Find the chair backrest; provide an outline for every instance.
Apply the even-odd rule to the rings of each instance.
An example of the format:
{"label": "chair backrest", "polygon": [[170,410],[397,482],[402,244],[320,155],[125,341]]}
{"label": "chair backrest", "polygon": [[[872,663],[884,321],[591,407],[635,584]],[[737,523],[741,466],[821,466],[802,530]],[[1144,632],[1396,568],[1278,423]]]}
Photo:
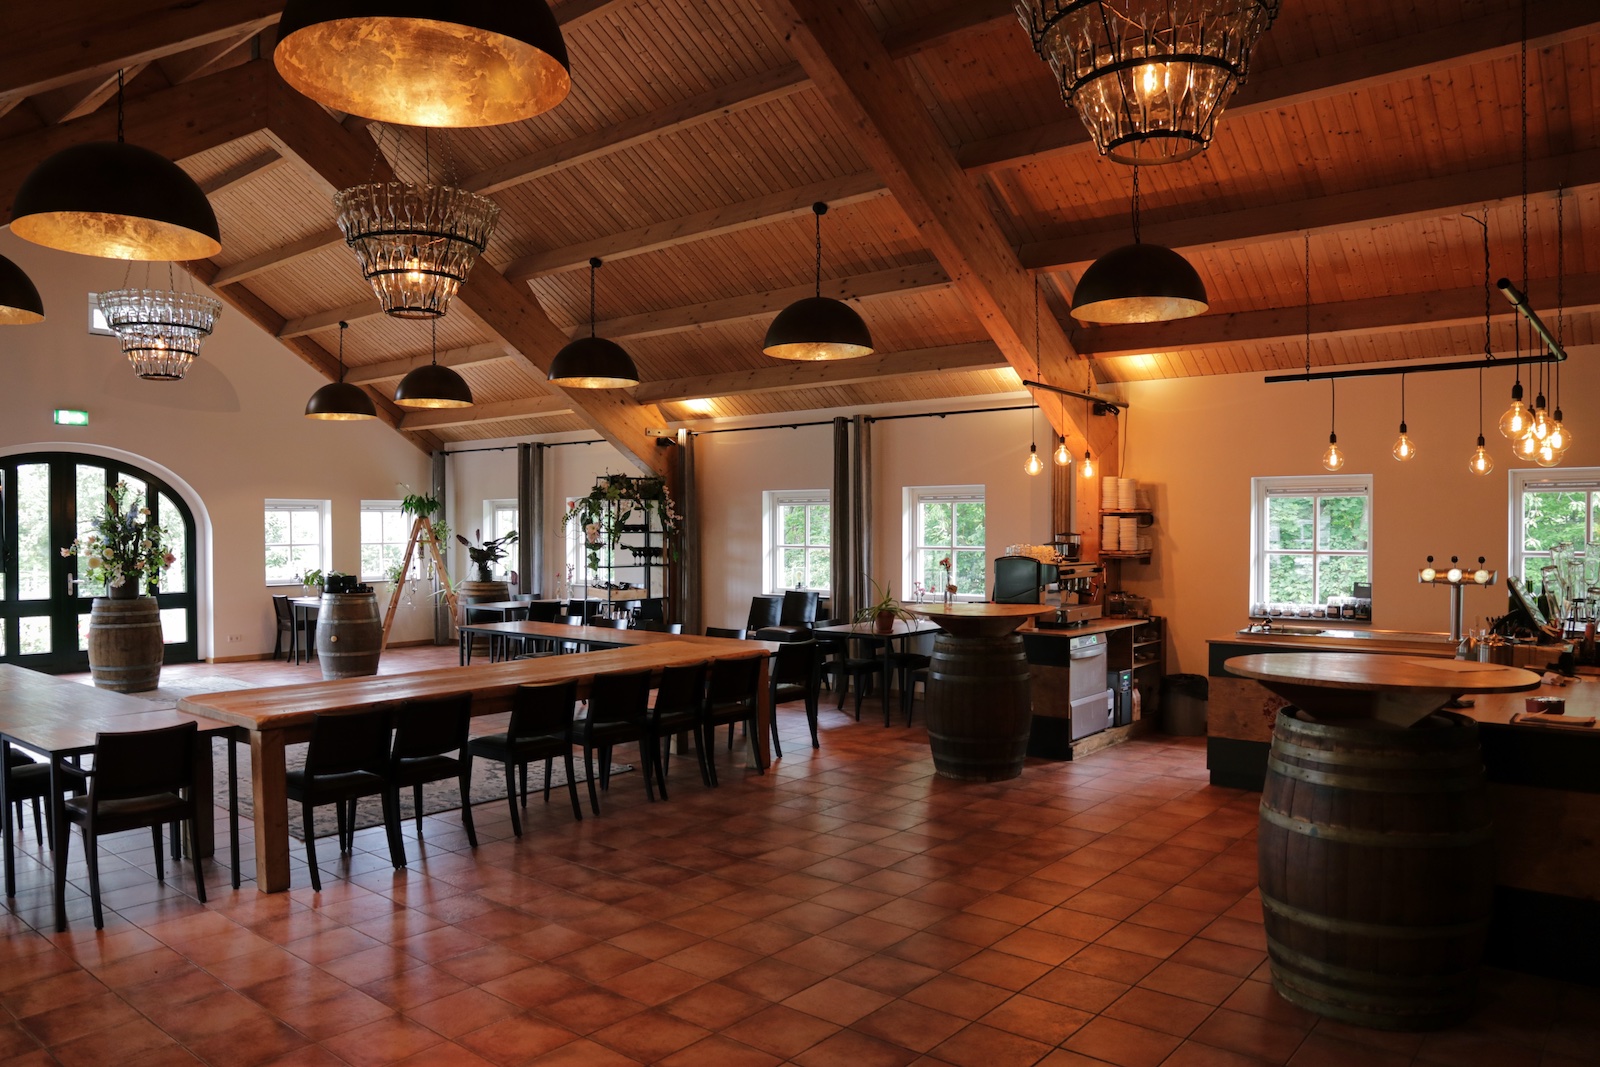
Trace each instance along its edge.
{"label": "chair backrest", "polygon": [[529,621],[544,622],[551,622],[556,618],[560,605],[553,602],[545,603],[529,603],[526,616]]}
{"label": "chair backrest", "polygon": [[548,684],[519,686],[513,695],[512,714],[508,734],[511,739],[553,736],[571,736],[578,686],[574,679]]}
{"label": "chair backrest", "polygon": [[813,623],[816,618],[819,593],[814,590],[788,590],[783,595],[779,624],[787,626],[807,625]]}
{"label": "chair backrest", "polygon": [[718,659],[713,661],[709,673],[707,700],[708,707],[714,710],[745,706],[754,707],[758,697],[761,657],[747,657]]}
{"label": "chair backrest", "polygon": [[703,705],[708,665],[705,661],[695,664],[665,667],[662,673],[653,710],[657,717],[664,714],[684,711],[691,712],[697,711]]}
{"label": "chair backrest", "polygon": [[382,772],[388,763],[390,731],[389,714],[382,708],[356,712],[320,713],[313,716],[310,741],[306,753],[305,771],[312,776],[339,774],[354,771]]}
{"label": "chair backrest", "polygon": [[600,612],[602,608],[602,601],[593,599],[578,601],[568,601],[568,612],[578,614],[586,620],[593,620]]}
{"label": "chair backrest", "polygon": [[628,628],[629,622],[626,616],[612,618],[594,618],[590,620],[590,625],[599,628],[624,629]]}
{"label": "chair backrest", "polygon": [[746,628],[753,631],[766,627],[778,625],[781,612],[782,597],[775,595],[757,595],[752,598],[751,606]]}
{"label": "chair backrest", "polygon": [[492,609],[480,608],[469,604],[464,606],[464,616],[467,623],[481,622],[494,622],[501,621],[506,613],[500,609]]}
{"label": "chair backrest", "polygon": [[393,707],[394,740],[392,754],[395,759],[411,759],[437,755],[463,748],[466,744],[470,721],[472,694],[467,693],[434,698],[407,701]]}
{"label": "chair backrest", "polygon": [[705,627],[704,636],[743,640],[748,637],[748,630],[737,628]]}
{"label": "chair backrest", "polygon": [[682,623],[669,623],[651,620],[636,623],[635,628],[642,631],[676,634],[682,634]]}
{"label": "chair backrest", "polygon": [[198,732],[197,723],[189,722],[175,726],[145,731],[99,733],[96,738],[94,770],[90,786],[90,805],[100,801],[139,797],[178,791],[193,784]]}
{"label": "chair backrest", "polygon": [[661,598],[651,598],[640,602],[636,612],[636,619],[640,622],[665,622],[665,601]]}
{"label": "chair backrest", "polygon": [[583,616],[579,615],[563,615],[555,617],[552,621],[559,624],[577,627],[585,625],[585,620]]}
{"label": "chair backrest", "polygon": [[643,722],[647,709],[651,671],[599,673],[593,678],[588,703],[587,719],[590,723]]}
{"label": "chair backrest", "polygon": [[819,642],[812,640],[780,643],[770,673],[770,679],[773,685],[809,685],[817,675]]}
{"label": "chair backrest", "polygon": [[280,627],[293,627],[292,612],[287,595],[273,595],[272,599],[275,618]]}

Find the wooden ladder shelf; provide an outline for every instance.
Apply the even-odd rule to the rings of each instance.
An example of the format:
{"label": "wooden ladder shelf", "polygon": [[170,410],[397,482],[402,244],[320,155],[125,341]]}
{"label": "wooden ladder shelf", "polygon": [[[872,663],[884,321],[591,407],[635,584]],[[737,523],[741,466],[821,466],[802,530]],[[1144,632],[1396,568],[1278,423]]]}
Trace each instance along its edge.
{"label": "wooden ladder shelf", "polygon": [[[425,542],[432,557],[438,578],[443,587],[443,592],[452,620],[457,617],[458,604],[456,595],[433,531],[433,525],[425,518],[420,516],[415,519],[409,536],[400,571],[402,576],[409,570],[415,553],[419,547],[419,543]],[[380,652],[385,649],[404,583],[403,579],[395,582],[383,622]]]}

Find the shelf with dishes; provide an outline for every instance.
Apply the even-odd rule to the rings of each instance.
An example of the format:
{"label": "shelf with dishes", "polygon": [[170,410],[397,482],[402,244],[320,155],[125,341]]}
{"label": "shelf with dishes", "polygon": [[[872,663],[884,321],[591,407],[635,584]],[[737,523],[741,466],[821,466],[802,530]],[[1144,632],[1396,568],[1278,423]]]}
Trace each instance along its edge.
{"label": "shelf with dishes", "polygon": [[1100,559],[1105,560],[1123,560],[1149,562],[1153,552],[1153,535],[1142,532],[1155,524],[1154,513],[1148,508],[1101,509],[1101,544]]}

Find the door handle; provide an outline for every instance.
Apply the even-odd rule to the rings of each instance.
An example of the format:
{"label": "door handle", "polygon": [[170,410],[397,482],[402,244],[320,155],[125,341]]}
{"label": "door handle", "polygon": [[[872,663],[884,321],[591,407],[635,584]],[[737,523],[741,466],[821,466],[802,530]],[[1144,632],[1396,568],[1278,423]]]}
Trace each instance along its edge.
{"label": "door handle", "polygon": [[66,577],[66,594],[69,596],[77,596],[76,587],[81,584],[80,580],[70,573]]}

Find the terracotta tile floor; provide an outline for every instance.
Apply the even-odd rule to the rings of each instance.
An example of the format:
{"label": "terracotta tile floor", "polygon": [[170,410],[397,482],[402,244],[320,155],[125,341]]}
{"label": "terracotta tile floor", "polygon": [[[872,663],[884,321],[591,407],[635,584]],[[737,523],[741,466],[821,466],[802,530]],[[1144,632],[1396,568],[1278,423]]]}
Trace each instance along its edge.
{"label": "terracotta tile floor", "polygon": [[[885,727],[825,709],[821,751],[809,749],[803,713],[784,709],[785,758],[762,778],[719,745],[723,787],[703,790],[691,758],[672,761],[670,802],[647,805],[635,774],[617,779],[602,816],[574,823],[564,799],[530,805],[524,839],[514,840],[503,805],[476,808],[480,848],[468,851],[455,813],[431,817],[404,873],[389,869],[381,828],[360,832],[354,857],[324,858],[324,892],[312,893],[297,849],[294,890],[273,896],[231,889],[222,863],[209,865],[207,907],[187,896],[188,863],[155,884],[143,833],[113,839],[102,870],[108,925],[97,935],[89,920],[81,852],[73,846],[70,932],[54,936],[30,818],[21,838],[20,895],[0,919],[0,1063],[138,1066],[201,1062],[223,1065],[547,1064],[826,1065],[1323,1065],[1600,1063],[1600,1019],[1587,989],[1489,970],[1478,1016],[1455,1032],[1400,1036],[1333,1024],[1289,1006],[1271,991],[1253,882],[1256,795],[1209,787],[1198,740],[1142,740],[1075,763],[1031,763],[1020,781],[960,786],[934,777],[922,728]],[[317,667],[259,663],[167,668],[166,681],[219,674],[264,685],[317,678]],[[386,672],[453,663],[454,649],[390,652]]]}

